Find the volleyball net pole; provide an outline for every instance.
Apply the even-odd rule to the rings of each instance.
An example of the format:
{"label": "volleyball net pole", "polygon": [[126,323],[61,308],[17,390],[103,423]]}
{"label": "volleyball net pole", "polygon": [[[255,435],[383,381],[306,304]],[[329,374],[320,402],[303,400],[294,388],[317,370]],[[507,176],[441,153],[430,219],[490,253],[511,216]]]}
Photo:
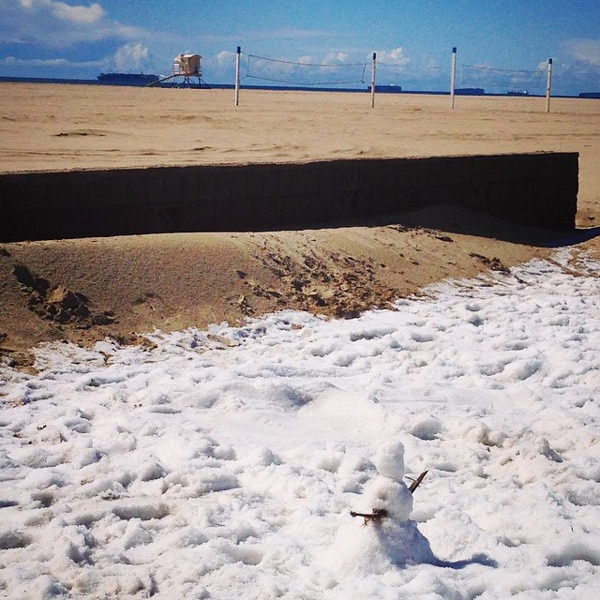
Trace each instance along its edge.
{"label": "volleyball net pole", "polygon": [[549,113],[550,111],[550,100],[551,96],[552,78],[552,72],[553,58],[548,58],[547,73],[546,96],[546,112]]}
{"label": "volleyball net pole", "polygon": [[235,97],[234,101],[236,107],[239,105],[240,76],[241,58],[241,47],[239,46],[237,47],[236,62],[235,87]]}
{"label": "volleyball net pole", "polygon": [[371,108],[374,108],[375,102],[376,79],[376,53],[374,52],[372,56],[372,63],[371,86]]}
{"label": "volleyball net pole", "polygon": [[455,106],[455,93],[456,75],[457,53],[457,47],[452,47],[451,74],[450,94],[451,100],[451,109],[453,110]]}

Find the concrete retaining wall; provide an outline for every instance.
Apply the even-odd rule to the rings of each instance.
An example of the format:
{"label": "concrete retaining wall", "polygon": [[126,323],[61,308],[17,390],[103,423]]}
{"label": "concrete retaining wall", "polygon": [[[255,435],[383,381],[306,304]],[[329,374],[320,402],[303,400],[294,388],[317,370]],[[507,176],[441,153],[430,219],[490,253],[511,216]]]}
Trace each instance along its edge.
{"label": "concrete retaining wall", "polygon": [[401,159],[340,160],[291,164],[265,164],[234,166],[203,166],[14,174],[0,174],[0,242],[187,231],[243,231],[330,226],[352,219],[387,215],[437,204],[457,204],[471,207],[513,222],[558,230],[574,229],[578,187],[578,155],[574,153],[537,153],[529,154]]}

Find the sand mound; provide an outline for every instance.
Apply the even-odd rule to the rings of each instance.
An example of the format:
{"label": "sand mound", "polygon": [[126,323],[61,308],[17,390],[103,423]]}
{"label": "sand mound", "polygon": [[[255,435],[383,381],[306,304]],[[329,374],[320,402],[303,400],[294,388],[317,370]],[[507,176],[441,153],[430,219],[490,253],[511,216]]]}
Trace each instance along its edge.
{"label": "sand mound", "polygon": [[[167,331],[228,321],[231,325],[274,311],[289,309],[303,310],[333,318],[352,318],[369,309],[390,307],[397,298],[418,293],[426,285],[447,278],[471,277],[489,270],[506,271],[508,267],[535,257],[549,256],[557,242],[542,244],[545,233],[511,225],[455,207],[439,207],[425,211],[398,216],[398,223],[315,230],[253,233],[194,233],[46,241],[5,244],[0,248],[0,305],[0,352],[8,362],[23,365],[31,364],[30,348],[41,342],[63,340],[85,345],[109,336],[123,343],[140,343],[139,335],[158,329]],[[439,222],[453,222],[453,231],[434,227]],[[503,239],[481,236],[492,229]],[[593,239],[584,246],[598,249]]]}

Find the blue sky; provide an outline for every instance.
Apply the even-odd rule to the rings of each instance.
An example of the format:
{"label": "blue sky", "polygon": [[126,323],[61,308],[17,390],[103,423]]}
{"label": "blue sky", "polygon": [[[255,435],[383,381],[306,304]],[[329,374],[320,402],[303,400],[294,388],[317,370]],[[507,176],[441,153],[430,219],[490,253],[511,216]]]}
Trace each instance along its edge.
{"label": "blue sky", "polygon": [[[375,51],[378,58],[378,83],[397,84],[406,89],[449,90],[452,47],[457,47],[457,86],[482,86],[488,91],[506,91],[505,87],[526,88],[543,92],[548,58],[553,57],[553,92],[561,95],[600,90],[600,3],[596,0],[369,0],[308,0],[295,2],[280,0],[180,0],[176,2],[156,0],[0,0],[0,76],[94,78],[101,72],[115,71],[169,74],[174,56],[191,51],[202,55],[203,79],[208,83],[233,83],[236,46],[242,46],[242,84],[259,84],[271,78],[278,81],[311,83],[347,81],[360,87],[370,82],[370,58]],[[279,59],[286,62],[259,61],[252,56]],[[328,67],[301,67],[287,63],[324,65]],[[485,67],[474,72],[465,65]]]}

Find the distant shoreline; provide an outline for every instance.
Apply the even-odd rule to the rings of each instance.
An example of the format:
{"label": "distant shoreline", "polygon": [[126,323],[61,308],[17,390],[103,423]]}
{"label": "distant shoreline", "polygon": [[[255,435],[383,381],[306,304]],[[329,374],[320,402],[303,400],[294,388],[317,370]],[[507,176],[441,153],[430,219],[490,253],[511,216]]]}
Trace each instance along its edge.
{"label": "distant shoreline", "polygon": [[[130,87],[146,87],[145,84],[126,82],[109,82],[96,79],[76,79],[0,76],[0,83],[14,83],[61,84]],[[355,88],[300,86],[286,85],[282,86],[264,85],[246,85],[242,84],[240,88],[245,89],[272,91],[335,92],[354,93],[367,93],[371,91],[368,87]],[[203,83],[199,85],[178,85],[171,82],[151,85],[155,88],[170,88],[183,87],[193,89],[234,89],[234,84],[212,83]],[[400,89],[392,92],[379,90],[378,93],[385,94],[392,94],[450,95],[450,91],[434,90],[410,90]],[[518,95],[511,91],[504,93],[494,93],[482,91],[475,93],[462,90],[455,90],[455,95],[471,95],[497,97],[509,97]],[[552,98],[600,99],[600,92],[583,92],[578,95],[553,95]],[[531,93],[525,97],[539,98],[544,95]],[[521,93],[517,96],[526,96]]]}

